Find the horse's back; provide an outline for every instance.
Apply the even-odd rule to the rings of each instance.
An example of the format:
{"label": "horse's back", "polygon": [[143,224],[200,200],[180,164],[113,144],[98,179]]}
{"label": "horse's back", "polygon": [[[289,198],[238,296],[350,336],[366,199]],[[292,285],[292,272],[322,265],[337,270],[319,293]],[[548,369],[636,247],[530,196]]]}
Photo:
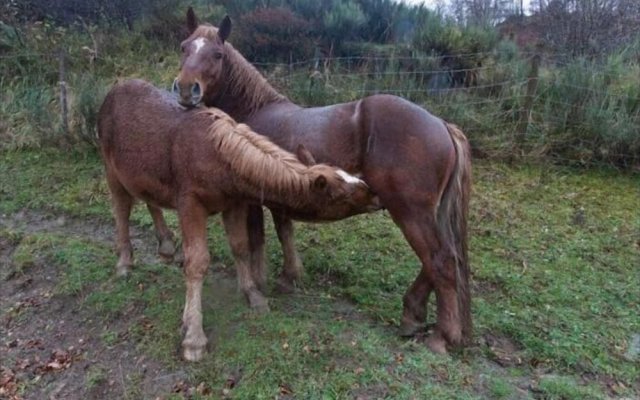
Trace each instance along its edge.
{"label": "horse's back", "polygon": [[364,155],[377,165],[402,166],[407,163],[424,168],[431,168],[444,164],[450,164],[455,157],[455,149],[446,125],[443,120],[433,115],[422,107],[405,99],[391,95],[376,95],[362,99],[361,114],[361,129],[366,132],[364,136]]}
{"label": "horse's back", "polygon": [[106,96],[98,116],[98,127],[100,147],[107,173],[116,178],[134,196],[163,207],[173,207],[170,188],[174,180],[172,168],[172,151],[180,110],[178,105],[172,105],[163,92],[145,81],[137,80],[130,80],[115,85]]}
{"label": "horse's back", "polygon": [[390,148],[402,147],[407,151],[414,151],[416,145],[432,154],[446,152],[453,149],[453,145],[444,121],[440,118],[435,116],[422,107],[401,97],[390,95],[373,95],[362,100],[362,124],[372,137],[368,138],[370,148],[375,145],[375,141],[384,140],[383,147],[387,152]]}
{"label": "horse's back", "polygon": [[376,95],[362,99],[359,109],[360,117],[361,140],[360,145],[361,171],[365,180],[380,197],[388,208],[394,203],[408,204],[419,200],[432,205],[437,203],[446,186],[455,167],[456,157],[456,149],[445,123],[420,106],[400,97],[389,95]]}
{"label": "horse's back", "polygon": [[109,91],[99,111],[98,118],[98,136],[103,150],[110,151],[117,150],[112,147],[126,142],[127,147],[133,145],[138,141],[146,143],[147,148],[151,141],[158,143],[163,142],[157,139],[165,137],[174,127],[172,115],[176,113],[179,107],[177,103],[173,104],[167,97],[167,93],[142,80],[129,80],[117,84]]}

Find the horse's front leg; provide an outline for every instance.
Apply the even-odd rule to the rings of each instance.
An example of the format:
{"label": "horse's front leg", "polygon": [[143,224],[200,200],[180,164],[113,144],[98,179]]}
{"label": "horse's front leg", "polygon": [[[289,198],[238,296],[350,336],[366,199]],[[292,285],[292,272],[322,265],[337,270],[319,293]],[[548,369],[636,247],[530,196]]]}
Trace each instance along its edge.
{"label": "horse's front leg", "polygon": [[195,200],[185,200],[180,206],[178,212],[183,237],[184,269],[186,281],[186,300],[183,315],[183,326],[184,338],[182,342],[183,356],[187,361],[198,361],[203,357],[207,341],[202,324],[202,317],[201,298],[203,281],[210,261],[210,257],[207,246],[206,232],[207,210]]}
{"label": "horse's front leg", "polygon": [[269,311],[268,302],[263,293],[259,290],[250,267],[251,258],[252,260],[247,225],[247,219],[249,208],[247,205],[239,205],[223,212],[223,219],[228,241],[235,261],[239,288],[245,296],[251,308],[257,311],[262,312]]}
{"label": "horse's front leg", "polygon": [[255,284],[262,293],[266,293],[267,289],[267,283],[265,261],[265,242],[264,219],[263,207],[259,205],[250,205],[248,209],[247,226],[249,238],[250,258],[250,268]]}
{"label": "horse's front leg", "polygon": [[301,285],[303,267],[301,259],[296,249],[294,239],[294,227],[291,219],[281,213],[275,211],[271,211],[275,227],[283,252],[283,269],[277,280],[277,290],[282,293],[290,293],[294,291],[297,285]]}

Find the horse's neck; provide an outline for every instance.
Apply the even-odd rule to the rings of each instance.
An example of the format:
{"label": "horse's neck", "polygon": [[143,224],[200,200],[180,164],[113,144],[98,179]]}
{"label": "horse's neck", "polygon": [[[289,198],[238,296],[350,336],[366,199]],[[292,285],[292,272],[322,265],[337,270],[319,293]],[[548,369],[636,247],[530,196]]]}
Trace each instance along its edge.
{"label": "horse's neck", "polygon": [[223,89],[217,97],[217,98],[205,102],[206,106],[219,108],[238,122],[243,122],[254,112],[246,107],[246,100],[243,99],[243,96],[234,96],[224,93],[231,89]]}
{"label": "horse's neck", "polygon": [[257,69],[255,69],[240,53],[235,52],[225,74],[231,78],[226,80],[223,87],[217,88],[214,96],[205,102],[206,106],[220,108],[228,114],[238,122],[243,122],[251,115],[272,104],[277,103],[282,104],[287,103],[291,103],[286,96],[281,94],[264,79]]}

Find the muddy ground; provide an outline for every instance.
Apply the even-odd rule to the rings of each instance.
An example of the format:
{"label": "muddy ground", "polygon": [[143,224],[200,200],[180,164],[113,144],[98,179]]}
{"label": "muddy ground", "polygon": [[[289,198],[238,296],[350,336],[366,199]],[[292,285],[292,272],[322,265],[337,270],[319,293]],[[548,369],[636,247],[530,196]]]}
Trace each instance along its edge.
{"label": "muddy ground", "polygon": [[[109,321],[109,330],[118,336],[106,340],[100,335],[104,330],[103,321],[94,317],[92,310],[82,306],[78,298],[74,296],[56,294],[60,267],[47,260],[39,259],[25,273],[12,271],[11,254],[20,243],[2,238],[0,242],[0,307],[0,359],[2,363],[1,381],[4,392],[0,398],[51,399],[99,399],[154,398],[195,388],[186,387],[187,374],[182,368],[170,369],[148,357],[136,348],[136,344],[127,339],[129,327],[139,322],[143,317],[142,310],[131,307],[125,314],[127,318]],[[93,239],[112,243],[113,229],[109,223],[92,220],[82,220],[30,212],[22,212],[15,215],[0,217],[0,228],[27,233],[42,232],[53,232],[66,235],[89,236]],[[138,255],[143,261],[155,254],[154,241],[151,233],[133,227],[131,236]],[[228,276],[220,276],[215,280],[235,288],[235,280]]]}
{"label": "muddy ground", "polygon": [[[130,329],[134,326],[143,326],[153,322],[145,320],[144,310],[132,304],[119,318],[108,320],[96,317],[95,311],[84,305],[80,296],[60,294],[58,289],[62,267],[48,259],[35,255],[33,264],[23,271],[13,267],[13,253],[20,243],[20,236],[0,235],[0,399],[165,399],[171,397],[191,397],[196,394],[212,394],[216,397],[227,397],[225,389],[213,391],[206,383],[194,381],[190,377],[188,365],[183,362],[168,366],[144,353],[134,340],[130,340]],[[113,226],[111,222],[94,219],[82,219],[30,211],[23,211],[13,215],[0,215],[0,232],[18,232],[22,234],[51,233],[67,236],[87,237],[112,247]],[[541,398],[535,384],[547,371],[541,370],[525,376],[507,376],[507,368],[521,365],[520,348],[507,338],[485,335],[480,338],[476,351],[482,351],[487,356],[483,363],[483,369],[508,380],[514,389],[509,398]],[[138,261],[156,263],[155,239],[151,229],[143,229],[133,226],[132,239]],[[213,279],[207,279],[220,296],[237,296],[235,277],[226,268],[218,268],[214,265],[210,270]],[[337,300],[335,306],[336,312],[347,318],[359,320],[368,319],[346,300]],[[366,392],[354,393],[354,399],[385,398],[385,390],[370,389]],[[479,397],[491,397],[484,386],[485,375],[478,370],[476,392]],[[174,262],[166,268],[180,268],[179,263]],[[103,336],[105,331],[114,333],[108,337]],[[175,330],[180,329],[177,315]],[[291,398],[285,392],[283,398]]]}

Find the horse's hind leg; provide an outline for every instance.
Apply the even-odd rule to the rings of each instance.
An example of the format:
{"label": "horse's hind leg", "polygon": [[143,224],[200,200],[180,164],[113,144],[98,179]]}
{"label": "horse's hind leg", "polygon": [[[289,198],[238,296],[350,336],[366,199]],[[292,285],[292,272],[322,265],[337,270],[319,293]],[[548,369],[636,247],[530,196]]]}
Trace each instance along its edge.
{"label": "horse's hind leg", "polygon": [[302,273],[302,261],[295,247],[294,236],[294,227],[291,219],[277,212],[271,211],[275,227],[283,252],[283,268],[281,273],[277,280],[277,290],[282,293],[290,293],[294,291],[296,286],[301,283]]}
{"label": "horse's hind leg", "polygon": [[118,261],[116,265],[116,272],[118,276],[125,276],[129,271],[133,263],[133,249],[130,238],[129,227],[129,219],[134,200],[114,175],[107,170],[107,182],[111,193],[112,207],[114,217],[116,225],[116,250],[118,254]]}
{"label": "horse's hind leg", "polygon": [[176,250],[172,231],[167,226],[161,209],[150,204],[147,204],[147,208],[153,220],[156,237],[158,241],[158,252],[161,257],[169,261],[172,260]]}
{"label": "horse's hind leg", "polygon": [[400,327],[400,336],[409,337],[413,336],[425,328],[425,324],[427,315],[426,311],[427,302],[433,288],[433,285],[429,276],[426,268],[422,267],[419,274],[405,294],[403,298],[403,315]]}
{"label": "horse's hind leg", "polygon": [[437,353],[446,353],[446,344],[457,345],[462,341],[462,331],[459,314],[456,287],[456,274],[452,256],[444,244],[436,223],[434,214],[426,210],[433,210],[435,205],[410,206],[406,204],[398,206],[391,204],[387,206],[393,218],[400,227],[409,243],[420,259],[422,264],[421,272],[405,294],[401,332],[405,334],[413,333],[423,324],[426,317],[426,301],[431,290],[436,290],[437,314],[437,321],[433,332],[427,340],[428,348]]}
{"label": "horse's hind leg", "polygon": [[265,312],[269,310],[268,303],[262,292],[258,288],[254,280],[252,272],[250,268],[251,256],[247,226],[248,206],[241,205],[223,212],[223,217],[224,225],[227,236],[234,258],[236,266],[239,288],[245,296],[251,308],[260,312]]}

